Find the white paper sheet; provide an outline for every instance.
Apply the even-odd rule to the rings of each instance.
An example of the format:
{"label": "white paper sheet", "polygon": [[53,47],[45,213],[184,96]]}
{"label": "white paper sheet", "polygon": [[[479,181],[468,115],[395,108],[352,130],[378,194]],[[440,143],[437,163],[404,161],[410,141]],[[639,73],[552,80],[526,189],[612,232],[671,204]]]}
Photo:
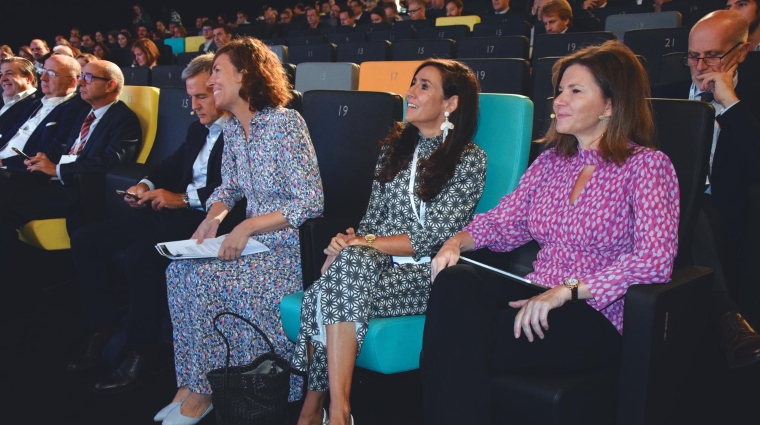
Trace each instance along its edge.
{"label": "white paper sheet", "polygon": [[[216,258],[223,242],[227,235],[223,235],[212,239],[206,239],[200,244],[196,244],[197,240],[193,239],[160,243],[155,246],[158,252],[162,255],[173,260],[183,259]],[[260,252],[265,252],[269,250],[267,246],[250,237],[241,255],[248,255]]]}

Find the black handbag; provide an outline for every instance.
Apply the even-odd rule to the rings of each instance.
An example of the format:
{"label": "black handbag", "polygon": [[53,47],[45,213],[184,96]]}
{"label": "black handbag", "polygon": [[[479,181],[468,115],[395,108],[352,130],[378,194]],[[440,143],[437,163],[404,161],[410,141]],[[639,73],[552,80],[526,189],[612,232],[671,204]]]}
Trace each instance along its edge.
{"label": "black handbag", "polygon": [[[226,347],[226,367],[209,371],[206,375],[212,390],[212,400],[218,425],[241,425],[245,424],[268,425],[281,425],[285,423],[287,415],[287,403],[290,386],[290,369],[288,361],[276,354],[273,345],[267,336],[253,323],[240,315],[230,312],[223,312],[216,315],[213,322],[215,330],[224,340]],[[248,365],[230,367],[230,343],[217,324],[217,320],[224,315],[234,316],[251,326],[266,342],[270,348],[270,352],[261,355]]]}

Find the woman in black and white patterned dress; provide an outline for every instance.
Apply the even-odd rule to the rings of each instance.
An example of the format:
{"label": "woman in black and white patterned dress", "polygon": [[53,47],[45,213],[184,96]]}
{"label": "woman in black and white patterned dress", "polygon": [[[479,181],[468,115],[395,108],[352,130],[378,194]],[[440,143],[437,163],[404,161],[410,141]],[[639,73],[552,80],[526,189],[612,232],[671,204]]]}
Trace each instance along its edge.
{"label": "woman in black and white patterned dress", "polygon": [[458,62],[445,60],[429,60],[419,66],[407,94],[406,126],[398,125],[383,143],[367,211],[357,230],[347,229],[347,234],[338,234],[324,251],[329,256],[322,270],[323,276],[305,291],[301,309],[301,325],[293,363],[295,368],[309,372],[308,390],[298,425],[322,424],[323,419],[322,407],[326,392],[330,390],[330,425],[351,424],[349,397],[353,368],[364,338],[369,318],[425,314],[430,287],[430,252],[470,222],[484,186],[486,169],[486,155],[472,140],[477,125],[479,85],[473,71]]}

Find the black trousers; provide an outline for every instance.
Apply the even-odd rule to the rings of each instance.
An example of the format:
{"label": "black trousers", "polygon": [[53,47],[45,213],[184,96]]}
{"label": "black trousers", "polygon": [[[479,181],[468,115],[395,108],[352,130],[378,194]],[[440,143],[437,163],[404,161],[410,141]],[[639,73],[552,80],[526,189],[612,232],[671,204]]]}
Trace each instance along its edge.
{"label": "black trousers", "polygon": [[491,401],[489,391],[489,377],[516,369],[538,368],[561,371],[601,369],[619,365],[622,338],[612,324],[600,313],[584,302],[570,303],[550,311],[548,318],[549,329],[542,340],[536,336],[531,344],[524,336],[515,339],[513,331],[514,318],[519,310],[508,307],[508,302],[529,298],[537,294],[536,290],[512,281],[494,273],[464,265],[459,265],[445,269],[439,274],[432,286],[423,339],[423,352],[421,363],[425,425],[462,424],[489,424],[491,419]]}
{"label": "black trousers", "polygon": [[82,315],[85,327],[90,328],[114,325],[116,321],[115,305],[110,293],[108,274],[114,253],[125,251],[123,267],[128,288],[129,303],[127,317],[127,345],[133,348],[147,347],[156,342],[160,335],[162,319],[168,314],[165,271],[171,260],[159,255],[155,248],[157,243],[190,238],[206,215],[203,211],[183,209],[158,212],[145,211],[126,218],[113,219],[85,226],[77,230],[71,237],[72,255],[77,274],[82,306]]}

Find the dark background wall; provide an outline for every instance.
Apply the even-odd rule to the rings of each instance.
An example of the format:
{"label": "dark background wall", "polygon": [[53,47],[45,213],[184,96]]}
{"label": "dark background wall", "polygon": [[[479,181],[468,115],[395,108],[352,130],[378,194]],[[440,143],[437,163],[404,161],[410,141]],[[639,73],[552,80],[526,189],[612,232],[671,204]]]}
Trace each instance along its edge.
{"label": "dark background wall", "polygon": [[[19,45],[28,45],[32,38],[42,38],[52,45],[55,36],[59,34],[68,37],[70,28],[75,26],[80,28],[84,33],[106,32],[112,29],[131,28],[132,6],[137,2],[122,0],[60,0],[56,1],[16,0],[4,0],[0,9],[0,44],[8,44],[16,54]],[[141,2],[154,22],[158,19],[164,20],[161,10],[172,6],[180,13],[184,25],[189,29],[194,28],[196,16],[216,17],[218,13],[226,13],[229,18],[234,20],[235,14],[238,10],[245,10],[253,20],[264,3],[277,7],[290,7],[297,0],[282,0],[254,1],[232,0],[199,2],[190,0],[178,1],[157,0]]]}

